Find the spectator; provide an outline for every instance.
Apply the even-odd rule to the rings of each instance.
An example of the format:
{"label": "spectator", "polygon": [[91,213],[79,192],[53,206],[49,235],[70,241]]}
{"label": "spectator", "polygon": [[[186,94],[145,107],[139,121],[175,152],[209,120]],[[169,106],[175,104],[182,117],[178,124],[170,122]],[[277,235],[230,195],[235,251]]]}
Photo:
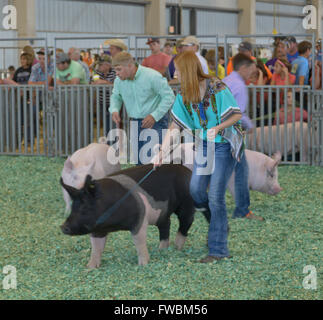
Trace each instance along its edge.
{"label": "spectator", "polygon": [[289,73],[291,72],[291,65],[288,61],[287,59],[282,58],[280,59],[276,59],[276,61],[274,67],[274,73],[270,84],[273,85],[294,85],[296,78],[293,74]]}
{"label": "spectator", "polygon": [[90,74],[90,70],[87,64],[80,60],[81,55],[80,53],[80,49],[79,49],[75,47],[71,47],[68,51],[68,56],[69,56],[71,60],[78,62],[82,67],[84,70],[87,83],[90,83],[90,79],[91,75]]}
{"label": "spectator", "polygon": [[14,66],[12,66],[12,65],[8,67],[8,71],[9,75],[8,78],[9,80],[13,80],[14,75],[16,70]]}
{"label": "spectator", "polygon": [[15,82],[18,84],[25,85],[27,85],[31,74],[31,70],[32,66],[33,58],[30,54],[23,52],[20,56],[21,67],[16,70],[14,75],[13,80]]}
{"label": "spectator", "polygon": [[252,84],[260,86],[267,85],[269,80],[267,70],[261,59],[256,59],[256,69],[252,74],[250,78],[245,82],[248,84]]}
{"label": "spectator", "polygon": [[302,41],[298,46],[298,50],[299,56],[295,59],[293,60],[292,64],[292,68],[291,72],[296,76],[296,79],[295,84],[300,85],[308,85],[309,83],[309,63],[308,59],[311,53],[312,48],[312,44],[310,42],[306,41]]}
{"label": "spectator", "polygon": [[23,52],[29,54],[31,57],[32,62],[32,66],[36,64],[37,62],[38,64],[38,60],[36,59],[34,49],[30,46],[28,45],[24,47],[22,51]]}
{"label": "spectator", "polygon": [[87,49],[87,51],[85,53],[84,57],[82,61],[90,68],[93,63],[93,59],[91,55],[91,49]]}
{"label": "spectator", "polygon": [[298,50],[298,45],[296,39],[294,38],[296,37],[290,36],[285,39],[285,43],[287,47],[287,58],[290,63],[292,63],[299,55],[300,54]]}
{"label": "spectator", "polygon": [[202,67],[203,72],[207,75],[209,71],[206,59],[203,57],[201,55],[199,51],[200,44],[198,40],[195,36],[188,36],[183,40],[182,44],[184,47],[184,51],[193,51],[199,59]]}
{"label": "spectator", "polygon": [[56,76],[56,81],[58,85],[79,84],[87,84],[87,83],[84,70],[80,64],[74,61],[69,58],[68,54],[64,53],[60,53],[57,58],[56,63],[57,63]]}
{"label": "spectator", "polygon": [[[168,129],[168,112],[172,105],[175,99],[173,91],[169,86],[166,79],[159,73],[152,69],[136,64],[132,56],[126,52],[121,52],[113,58],[112,62],[117,75],[111,97],[109,110],[112,115],[113,121],[119,126],[121,121],[120,114],[120,110],[123,103],[124,103],[128,115],[131,121],[131,126],[135,127],[137,137],[138,145],[134,140],[138,157],[141,150],[145,143],[144,141],[138,141],[140,134],[143,130],[148,128],[156,130],[159,140],[158,144],[162,144],[162,129]],[[137,164],[150,162],[139,157]],[[138,129],[134,126],[137,125]]]}
{"label": "spectator", "polygon": [[217,76],[216,73],[216,69],[215,54],[215,50],[213,49],[209,50],[208,50],[205,57],[208,64],[208,70],[210,75],[215,77],[216,76],[221,80],[225,77],[225,70],[223,66],[219,63],[218,64],[218,69]]}
{"label": "spectator", "polygon": [[[42,85],[46,84],[45,63],[45,49],[43,48],[37,52],[38,56],[38,60],[39,62],[32,67],[32,69],[28,84],[33,85]],[[47,67],[48,79],[48,83],[49,87],[51,85],[53,80],[54,66],[53,62],[51,58],[52,53],[48,51],[47,54]]]}
{"label": "spectator", "polygon": [[166,71],[170,62],[172,58],[168,55],[162,52],[161,51],[160,41],[159,38],[148,38],[148,41],[145,43],[148,44],[152,52],[152,54],[144,59],[142,62],[142,66],[148,67],[153,69],[159,72],[164,76],[166,75]]}
{"label": "spectator", "polygon": [[316,48],[315,48],[316,50],[315,51],[316,55],[315,60],[317,60],[321,62],[322,64],[322,39],[318,39],[316,42]]}
{"label": "spectator", "polygon": [[[171,60],[168,67],[168,80],[172,81],[174,78],[175,69],[174,60],[176,56],[176,54]],[[183,43],[182,45],[183,39],[180,39],[176,41],[176,46],[175,44],[177,54],[179,54],[184,51],[183,48]],[[178,82],[176,79],[173,84],[178,83]]]}
{"label": "spectator", "polygon": [[279,41],[274,49],[274,51],[272,59],[268,60],[266,63],[266,65],[273,74],[274,72],[274,66],[276,62],[277,59],[287,59],[287,57],[286,46],[284,42],[280,41]]}
{"label": "spectator", "polygon": [[[315,88],[316,90],[321,89],[323,89],[322,84],[322,62],[318,60],[315,63]],[[310,82],[311,84],[311,80],[310,78]]]}
{"label": "spectator", "polygon": [[[295,107],[294,112],[293,109],[293,94],[291,88],[287,93],[287,114],[286,118],[287,122],[285,123],[292,123],[293,121],[293,113],[295,122],[300,121],[301,119],[301,110],[299,107]],[[279,109],[279,123],[284,125],[285,121],[285,108],[283,107]],[[307,122],[308,116],[307,111],[303,109],[303,121]],[[277,123],[277,117],[275,117],[274,122],[273,124],[276,125]]]}
{"label": "spectator", "polygon": [[[252,56],[252,46],[250,42],[244,41],[246,42],[241,42],[238,48],[239,53],[245,54],[246,55],[251,58],[251,59],[256,60],[256,57]],[[232,58],[230,58],[230,59],[227,66],[227,75],[228,75],[233,71],[233,67]],[[268,67],[264,65],[264,67],[266,70],[269,80],[271,79],[272,75],[272,74]]]}
{"label": "spectator", "polygon": [[[115,69],[114,71],[112,68],[112,58],[108,55],[104,55],[99,58],[98,64],[98,68],[93,76],[93,83],[96,84],[107,85],[111,85],[113,84],[116,77]],[[108,110],[109,109],[110,101],[110,92],[109,88],[106,88],[105,99],[106,103],[104,107],[104,98],[102,90],[99,91],[99,99],[100,107],[101,109],[105,108],[107,110],[106,117],[106,122],[107,126],[106,135],[107,135],[110,129],[110,114]]]}
{"label": "spectator", "polygon": [[127,51],[128,49],[123,40],[119,39],[109,39],[104,42],[104,45],[109,45],[109,48],[110,54],[112,58],[118,54],[119,53],[123,51]]}
{"label": "spectator", "polygon": [[173,57],[173,43],[169,41],[166,41],[163,48],[163,52],[171,57]]}

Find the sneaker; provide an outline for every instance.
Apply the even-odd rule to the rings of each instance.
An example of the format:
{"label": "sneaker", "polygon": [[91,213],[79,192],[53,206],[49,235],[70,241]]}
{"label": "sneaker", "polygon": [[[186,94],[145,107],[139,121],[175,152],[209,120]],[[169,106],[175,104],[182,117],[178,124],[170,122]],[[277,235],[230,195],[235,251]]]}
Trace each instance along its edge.
{"label": "sneaker", "polygon": [[211,256],[209,255],[199,261],[201,263],[211,263],[215,261],[219,261],[224,259],[227,258],[232,258],[232,256],[225,257],[221,257]]}
{"label": "sneaker", "polygon": [[263,217],[255,215],[255,214],[250,211],[249,211],[247,215],[244,217],[247,219],[253,220],[264,221],[265,219]]}

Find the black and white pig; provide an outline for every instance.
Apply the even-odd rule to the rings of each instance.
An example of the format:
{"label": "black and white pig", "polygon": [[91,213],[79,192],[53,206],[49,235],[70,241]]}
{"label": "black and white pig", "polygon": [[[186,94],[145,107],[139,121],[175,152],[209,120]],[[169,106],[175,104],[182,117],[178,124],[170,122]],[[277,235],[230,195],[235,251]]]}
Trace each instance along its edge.
{"label": "black and white pig", "polygon": [[[169,247],[170,215],[174,212],[179,218],[179,227],[174,245],[180,250],[184,244],[190,227],[193,222],[195,209],[189,188],[191,171],[182,165],[163,165],[151,173],[140,185],[136,185],[152,168],[152,164],[139,166],[120,171],[100,180],[93,180],[88,174],[83,188],[79,190],[65,184],[62,177],[60,181],[63,187],[69,194],[72,200],[72,210],[70,215],[61,227],[64,234],[71,235],[78,235],[91,234],[92,250],[88,268],[100,267],[101,257],[106,241],[106,237],[108,233],[121,230],[130,230],[138,254],[138,265],[146,265],[150,259],[146,244],[147,226],[154,225],[158,226],[160,237],[160,249]],[[132,189],[131,193],[109,217],[101,224],[97,224],[98,219],[104,215],[116,202]]]}

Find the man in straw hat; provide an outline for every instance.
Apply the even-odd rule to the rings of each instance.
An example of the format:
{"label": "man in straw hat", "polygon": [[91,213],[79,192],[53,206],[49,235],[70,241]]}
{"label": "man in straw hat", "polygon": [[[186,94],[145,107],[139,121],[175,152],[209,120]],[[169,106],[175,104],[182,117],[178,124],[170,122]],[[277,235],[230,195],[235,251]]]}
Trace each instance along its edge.
{"label": "man in straw hat", "polygon": [[123,40],[119,39],[109,39],[104,42],[104,45],[109,45],[109,48],[110,54],[112,58],[117,54],[120,52],[125,51],[129,50],[128,49]]}
{"label": "man in straw hat", "polygon": [[[123,102],[130,120],[130,143],[133,148],[133,160],[138,164],[149,163],[153,155],[147,147],[145,153],[140,154],[140,151],[145,144],[148,135],[151,139],[148,145],[152,147],[156,144],[162,144],[162,129],[168,129],[168,112],[172,105],[175,99],[174,93],[168,84],[166,79],[158,72],[152,69],[137,64],[129,53],[125,52],[121,52],[112,59],[112,63],[117,75],[111,97],[109,111],[112,115],[112,120],[119,126],[121,121],[120,110]],[[156,132],[143,132],[145,129],[152,129]]]}

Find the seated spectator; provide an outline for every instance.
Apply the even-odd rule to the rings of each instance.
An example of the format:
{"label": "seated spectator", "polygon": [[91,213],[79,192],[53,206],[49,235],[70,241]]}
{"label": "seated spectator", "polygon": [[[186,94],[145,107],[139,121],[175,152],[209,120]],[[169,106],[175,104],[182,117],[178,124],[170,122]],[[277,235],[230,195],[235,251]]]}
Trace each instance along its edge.
{"label": "seated spectator", "polygon": [[173,57],[173,43],[169,41],[166,41],[163,48],[163,52],[171,57]]}
{"label": "seated spectator", "polygon": [[21,67],[16,70],[14,75],[13,77],[13,81],[18,84],[23,85],[27,85],[31,74],[33,58],[31,55],[25,52],[23,52],[20,56]]}
{"label": "seated spectator", "polygon": [[198,39],[194,36],[189,36],[183,39],[182,45],[184,46],[184,51],[193,51],[199,59],[204,73],[207,74],[208,74],[208,67],[206,59],[203,57],[202,56],[199,51],[200,45],[200,43]]}
{"label": "seated spectator", "polygon": [[292,69],[291,71],[296,77],[295,85],[308,85],[309,83],[309,63],[308,59],[311,53],[312,48],[312,44],[308,41],[302,41],[298,46],[298,51],[299,55],[292,63]]}
{"label": "seated spectator", "polygon": [[159,72],[164,76],[166,75],[166,72],[169,64],[172,58],[168,55],[162,52],[161,51],[160,42],[159,38],[148,38],[148,41],[145,43],[148,44],[152,52],[152,54],[144,59],[142,62],[142,66],[148,67],[153,69]]}
{"label": "seated spectator", "polygon": [[210,75],[215,77],[216,76],[220,79],[222,80],[225,76],[225,70],[223,66],[219,63],[218,64],[218,71],[216,75],[215,53],[215,49],[210,49],[212,50],[208,50],[205,56],[206,60],[208,64],[208,70]]}
{"label": "seated spectator", "polygon": [[109,45],[109,51],[112,58],[116,56],[116,54],[117,54],[123,51],[127,51],[128,49],[128,47],[127,47],[122,39],[109,39],[104,42],[104,45]]}
{"label": "seated spectator", "polygon": [[[294,115],[295,122],[302,120],[301,119],[301,108],[297,107],[295,107],[293,112],[293,97],[292,90],[288,90],[287,95],[287,114],[286,119],[287,117],[287,123],[292,123],[293,121],[293,113]],[[285,109],[286,108],[282,107],[279,110],[279,124],[284,124],[285,122]],[[306,110],[303,110],[303,121],[307,123],[308,115],[306,111]],[[275,126],[277,123],[277,116],[276,116],[273,123]]]}
{"label": "seated spectator", "polygon": [[285,43],[287,47],[287,58],[290,63],[291,63],[299,56],[298,45],[296,40],[295,37],[291,36],[290,36],[285,39]]}
{"label": "seated spectator", "polygon": [[56,76],[56,81],[58,85],[79,84],[87,84],[87,83],[84,70],[81,65],[77,62],[70,59],[67,53],[60,53],[57,58],[56,63],[57,63]]}
{"label": "seated spectator", "polygon": [[295,75],[291,74],[291,65],[288,61],[287,59],[282,58],[280,59],[276,59],[276,61],[274,67],[274,73],[270,84],[273,85],[294,85],[296,79]]}
{"label": "seated spectator", "polygon": [[[98,67],[93,76],[93,84],[99,84],[112,85],[116,77],[116,73],[112,66],[112,58],[108,55],[104,55],[99,58]],[[110,105],[110,91],[107,87],[105,95],[105,106],[104,103],[104,99],[103,90],[99,90],[99,101],[101,109],[105,108],[107,112],[106,113],[106,136],[110,129],[110,114],[108,110]]]}
{"label": "seated spectator", "polygon": [[14,76],[16,70],[14,66],[10,65],[12,66],[7,67],[9,68],[7,69],[9,74],[8,77],[9,80],[13,80],[13,76]]}
{"label": "seated spectator", "polygon": [[[245,42],[241,42],[238,48],[239,53],[245,54],[246,55],[251,58],[251,59],[256,60],[256,57],[252,56],[252,44],[246,41]],[[229,75],[233,70],[232,58],[230,58],[230,59],[227,66],[227,75]],[[270,80],[272,76],[272,73],[266,65],[264,65],[264,67],[266,70],[266,74],[268,75],[268,79]]]}
{"label": "seated spectator", "polygon": [[31,57],[32,62],[32,66],[36,64],[37,62],[38,64],[38,60],[36,59],[34,50],[31,46],[27,45],[23,48],[22,52],[29,54]]}
{"label": "seated spectator", "polygon": [[[45,49],[43,48],[37,52],[38,56],[38,60],[39,62],[32,67],[32,69],[28,84],[33,85],[42,85],[46,84],[45,63]],[[52,53],[51,52],[47,52],[47,64],[48,82],[48,86],[52,85],[54,69],[54,64],[51,58]]]}
{"label": "seated spectator", "polygon": [[[176,54],[171,60],[168,67],[168,74],[167,79],[171,81],[174,80],[174,76],[175,70],[174,60],[176,56]],[[183,39],[180,39],[176,41],[176,46],[175,44],[177,54],[181,54],[179,53],[183,52],[183,44],[182,46]],[[179,83],[178,80],[175,80],[173,84],[178,83]]]}
{"label": "seated spectator", "polygon": [[286,46],[284,42],[283,41],[279,41],[274,49],[274,51],[272,59],[268,60],[266,63],[266,65],[273,74],[274,72],[274,66],[277,59],[285,59],[287,60],[286,50]]}
{"label": "seated spectator", "polygon": [[80,49],[79,49],[75,47],[71,47],[68,51],[68,54],[71,60],[78,62],[82,67],[84,70],[86,78],[87,84],[88,82],[89,84],[91,75],[90,74],[90,70],[87,64],[80,60],[81,56],[80,53]]}

